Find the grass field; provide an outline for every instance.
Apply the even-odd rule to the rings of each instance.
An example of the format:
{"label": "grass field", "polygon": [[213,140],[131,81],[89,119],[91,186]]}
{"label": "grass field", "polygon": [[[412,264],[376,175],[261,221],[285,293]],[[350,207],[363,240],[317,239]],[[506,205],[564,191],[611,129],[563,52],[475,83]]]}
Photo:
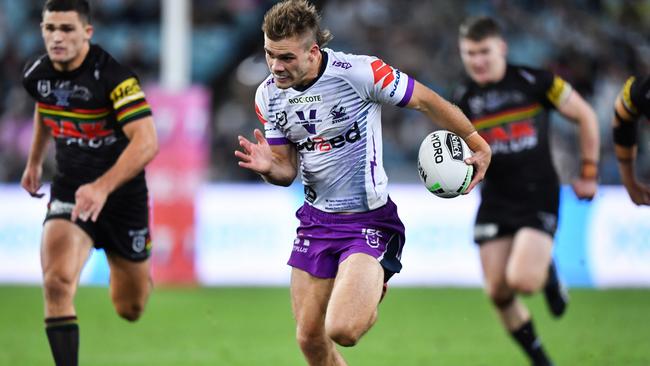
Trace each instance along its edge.
{"label": "grass field", "polygon": [[[83,287],[78,293],[77,304],[81,333],[80,361],[82,365],[175,365],[263,365],[305,365],[294,339],[294,326],[290,311],[288,290],[284,288],[219,288],[157,289],[152,296],[146,313],[138,323],[130,324],[118,318],[114,313],[105,288]],[[380,308],[380,320],[355,348],[341,350],[350,365],[394,366],[399,365],[526,365],[526,360],[512,342],[498,326],[496,317],[481,291],[477,289],[391,288]],[[526,300],[533,310],[537,328],[557,365],[650,365],[650,290],[573,290],[569,313],[560,321],[551,319],[540,295]],[[0,287],[0,365],[52,365],[43,327],[41,291],[36,287]]]}

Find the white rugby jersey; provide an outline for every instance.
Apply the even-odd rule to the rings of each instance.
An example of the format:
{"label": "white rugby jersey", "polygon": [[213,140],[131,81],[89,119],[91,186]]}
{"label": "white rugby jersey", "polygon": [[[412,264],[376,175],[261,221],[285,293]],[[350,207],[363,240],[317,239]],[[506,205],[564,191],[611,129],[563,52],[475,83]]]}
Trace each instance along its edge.
{"label": "white rugby jersey", "polygon": [[361,212],[379,208],[387,202],[387,178],[383,167],[381,121],[381,103],[404,106],[410,101],[414,87],[414,79],[374,57],[347,54],[324,49],[321,69],[316,80],[304,90],[276,88],[272,74],[258,87],[255,100],[257,116],[264,125],[266,137],[270,145],[293,144],[299,153],[300,161],[300,171],[305,192],[305,200],[318,209],[328,212]]}

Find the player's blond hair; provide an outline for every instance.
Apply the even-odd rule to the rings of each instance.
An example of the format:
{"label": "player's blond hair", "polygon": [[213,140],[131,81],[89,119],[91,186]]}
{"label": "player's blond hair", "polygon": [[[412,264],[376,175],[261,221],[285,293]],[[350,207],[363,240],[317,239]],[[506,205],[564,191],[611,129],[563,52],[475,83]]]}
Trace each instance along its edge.
{"label": "player's blond hair", "polygon": [[265,14],[262,26],[262,30],[269,39],[276,41],[297,36],[302,36],[310,32],[314,40],[319,47],[324,47],[333,37],[329,30],[321,30],[320,23],[321,18],[314,5],[305,0],[285,0],[275,5]]}

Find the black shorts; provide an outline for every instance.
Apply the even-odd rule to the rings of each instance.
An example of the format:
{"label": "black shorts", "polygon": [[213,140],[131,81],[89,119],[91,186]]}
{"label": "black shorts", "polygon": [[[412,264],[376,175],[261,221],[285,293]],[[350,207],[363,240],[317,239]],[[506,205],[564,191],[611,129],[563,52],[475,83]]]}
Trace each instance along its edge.
{"label": "black shorts", "polygon": [[506,236],[513,235],[520,229],[526,227],[537,229],[554,236],[557,228],[559,209],[559,191],[553,190],[540,195],[541,199],[513,199],[505,197],[488,197],[484,196],[478,210],[474,230],[474,241],[479,245],[487,241]]}
{"label": "black shorts", "polygon": [[[103,248],[107,253],[114,254],[131,261],[142,261],[149,258],[151,250],[151,238],[149,224],[149,206],[146,185],[137,194],[119,195],[110,194],[96,222],[76,220],[76,224],[89,235],[95,248]],[[51,187],[51,196],[45,221],[52,219],[70,219],[75,200],[74,198],[77,187],[60,183],[55,181]]]}

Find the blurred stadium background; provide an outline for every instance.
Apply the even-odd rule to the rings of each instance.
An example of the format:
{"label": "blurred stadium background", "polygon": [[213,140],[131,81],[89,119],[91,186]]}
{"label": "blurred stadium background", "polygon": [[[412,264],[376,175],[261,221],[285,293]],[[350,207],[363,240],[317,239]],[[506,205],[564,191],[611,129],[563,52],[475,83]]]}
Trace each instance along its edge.
{"label": "blurred stadium background", "polygon": [[[248,135],[259,126],[252,107],[256,85],[268,74],[262,50],[261,18],[276,1],[267,0],[92,0],[95,40],[140,76],[155,114],[161,142],[161,154],[147,172],[154,201],[154,273],[158,287],[141,322],[131,327],[113,316],[106,288],[108,270],[101,251],[93,255],[85,269],[77,302],[82,334],[81,359],[85,365],[297,365],[304,364],[294,340],[287,288],[289,269],[285,264],[297,222],[292,215],[303,198],[299,183],[288,189],[263,185],[258,177],[239,168],[233,156],[238,134]],[[555,255],[561,274],[573,289],[573,302],[567,318],[558,323],[550,319],[539,296],[529,299],[546,344],[559,364],[602,365],[650,365],[650,353],[645,345],[650,337],[650,210],[633,206],[620,186],[609,129],[614,97],[629,74],[650,73],[650,0],[503,1],[453,0],[313,0],[323,14],[323,23],[336,36],[330,47],[348,52],[376,55],[449,98],[464,75],[455,43],[458,24],[468,15],[489,14],[498,17],[506,29],[511,61],[552,69],[570,82],[591,102],[599,117],[602,145],[600,166],[602,189],[593,203],[579,202],[565,186]],[[381,308],[381,320],[359,346],[344,353],[353,365],[522,365],[525,359],[497,326],[497,320],[480,289],[481,279],[476,250],[471,241],[471,226],[478,198],[475,194],[452,200],[436,199],[420,186],[414,165],[420,141],[434,127],[418,112],[384,107],[384,157],[392,194],[407,228],[408,241],[403,260],[405,266]],[[39,27],[42,1],[0,0],[0,365],[47,365],[50,359],[41,322],[39,241],[46,200],[31,199],[18,185],[30,146],[33,103],[20,85],[21,68],[29,57],[44,52]],[[579,172],[574,126],[557,118],[553,120],[553,154],[564,184]],[[642,177],[650,182],[650,131],[641,130],[639,170]],[[45,166],[46,182],[54,169],[51,155]]]}

